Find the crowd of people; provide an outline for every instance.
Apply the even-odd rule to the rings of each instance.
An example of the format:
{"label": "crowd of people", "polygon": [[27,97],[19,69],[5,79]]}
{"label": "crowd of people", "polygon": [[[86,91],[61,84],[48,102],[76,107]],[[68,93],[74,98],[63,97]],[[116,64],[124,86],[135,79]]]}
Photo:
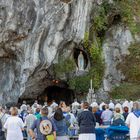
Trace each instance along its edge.
{"label": "crowd of people", "polygon": [[96,140],[95,127],[106,126],[106,127],[111,126],[128,126],[130,129],[130,140],[137,140],[140,136],[140,102],[130,102],[126,101],[122,104],[118,103],[115,104],[111,101],[107,104],[103,102],[99,105],[97,102],[93,102],[90,106],[88,102],[77,103],[79,102],[75,101],[71,106],[67,106],[65,102],[61,101],[58,105],[54,100],[48,105],[45,101],[44,105],[37,104],[39,103],[36,100],[32,106],[26,104],[26,101],[23,101],[23,104],[18,108],[15,106],[10,107],[10,109],[5,107],[0,107],[0,140],[22,140],[26,138],[28,140],[69,140],[69,136],[78,135],[79,140]]}

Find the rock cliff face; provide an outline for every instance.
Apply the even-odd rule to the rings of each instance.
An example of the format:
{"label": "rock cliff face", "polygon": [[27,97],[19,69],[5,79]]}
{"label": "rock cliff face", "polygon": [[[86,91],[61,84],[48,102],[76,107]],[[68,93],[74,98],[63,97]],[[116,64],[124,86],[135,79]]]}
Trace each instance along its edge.
{"label": "rock cliff face", "polygon": [[[8,102],[17,102],[19,97],[36,98],[47,86],[51,85],[51,81],[49,78],[51,73],[50,68],[54,62],[57,62],[57,56],[61,54],[61,50],[68,48],[71,52],[75,44],[79,44],[84,38],[87,27],[91,26],[90,23],[90,18],[91,10],[93,13],[93,5],[95,2],[95,0],[73,0],[69,3],[65,3],[60,0],[1,0],[0,3],[0,103],[4,104]],[[105,94],[110,91],[113,85],[119,84],[124,77],[121,73],[116,67],[118,63],[122,60],[122,56],[128,54],[128,47],[134,40],[130,31],[126,28],[122,26],[115,26],[107,32],[106,38],[103,44],[103,53],[105,60],[106,68],[105,75],[103,81],[103,85],[99,91],[100,96]],[[98,0],[97,3],[99,6],[103,1]],[[109,1],[110,3],[113,1]]]}
{"label": "rock cliff face", "polygon": [[119,26],[114,26],[107,31],[105,39],[102,48],[103,46],[103,54],[105,62],[105,72],[103,80],[103,84],[101,88],[99,89],[98,94],[97,92],[100,102],[102,99],[107,100],[108,100],[108,92],[110,92],[111,91],[113,87],[118,86],[120,85],[121,81],[125,79],[125,77],[122,72],[118,69],[117,70],[117,65],[122,62],[122,58],[127,55],[129,55],[128,47],[129,49],[129,47],[134,41],[133,37],[129,29],[123,26]]}
{"label": "rock cliff face", "polygon": [[117,68],[117,66],[122,60],[123,56],[129,55],[128,47],[129,49],[129,47],[134,41],[133,37],[129,29],[125,27],[121,26],[115,26],[117,27],[112,27],[107,33],[106,38],[103,45],[103,50],[105,61],[106,68],[105,73],[104,79],[103,82],[104,87],[104,91],[107,92],[111,90],[113,86],[119,85],[121,81],[125,78],[121,71],[120,72]]}
{"label": "rock cliff face", "polygon": [[18,98],[22,96],[25,97],[34,98],[38,95],[50,84],[48,72],[49,68],[57,56],[60,52],[65,47],[67,43],[72,42],[79,43],[84,37],[86,27],[89,22],[89,17],[92,4],[91,0],[90,1],[80,0],[81,1],[74,0],[68,4],[62,2],[58,0],[1,0],[0,3],[0,69],[0,103],[17,102]]}

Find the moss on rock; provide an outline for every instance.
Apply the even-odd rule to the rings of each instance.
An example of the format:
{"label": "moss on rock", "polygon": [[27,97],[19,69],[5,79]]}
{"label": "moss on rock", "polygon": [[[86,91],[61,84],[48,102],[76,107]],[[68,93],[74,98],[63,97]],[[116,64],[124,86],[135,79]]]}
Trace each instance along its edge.
{"label": "moss on rock", "polygon": [[113,98],[121,99],[119,98],[127,99],[131,99],[135,100],[139,98],[140,98],[140,45],[139,43],[137,44],[133,44],[129,49],[130,54],[124,57],[122,61],[117,67],[120,71],[124,74],[125,78],[119,86],[114,87],[112,91],[111,90],[110,95]]}

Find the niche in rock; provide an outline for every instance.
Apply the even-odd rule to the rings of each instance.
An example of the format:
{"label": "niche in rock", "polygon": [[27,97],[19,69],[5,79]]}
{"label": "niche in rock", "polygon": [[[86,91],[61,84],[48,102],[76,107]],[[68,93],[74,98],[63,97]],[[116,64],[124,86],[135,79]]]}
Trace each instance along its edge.
{"label": "niche in rock", "polygon": [[108,17],[109,25],[110,26],[115,25],[120,23],[122,19],[121,15],[118,13],[113,13]]}
{"label": "niche in rock", "polygon": [[77,68],[81,67],[79,65],[79,61],[78,63],[79,59],[78,61],[79,58],[78,58],[82,53],[83,59],[83,70],[85,70],[87,68],[88,64],[88,57],[85,51],[81,50],[82,49],[75,48],[74,51],[73,55]]}

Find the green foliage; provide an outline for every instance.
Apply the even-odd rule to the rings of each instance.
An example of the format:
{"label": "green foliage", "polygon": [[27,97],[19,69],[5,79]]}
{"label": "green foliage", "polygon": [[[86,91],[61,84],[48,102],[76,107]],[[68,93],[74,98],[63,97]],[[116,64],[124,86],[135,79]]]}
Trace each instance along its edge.
{"label": "green foliage", "polygon": [[139,33],[138,30],[139,32],[139,28],[138,24],[139,24],[137,20],[136,21],[136,17],[139,17],[140,13],[140,1],[138,0],[132,0],[134,1],[130,0],[120,0],[115,4],[118,4],[120,12],[120,14],[122,18],[122,22],[130,28],[131,32],[135,34],[135,33]]}
{"label": "green foliage", "polygon": [[102,82],[102,80],[104,73],[104,64],[102,62],[98,62],[98,65],[97,63],[93,66],[94,67],[90,69],[89,73],[89,77],[93,79],[93,86],[95,89],[99,89],[100,86]]}
{"label": "green foliage", "polygon": [[70,88],[74,89],[79,92],[87,92],[89,88],[90,82],[89,84],[90,78],[88,75],[83,75],[85,76],[74,77],[74,78],[69,80],[69,82]]}
{"label": "green foliage", "polygon": [[[100,59],[101,57],[101,53],[102,51],[100,46],[102,45],[97,42],[98,44],[97,46],[95,42],[92,42],[91,46],[89,48],[89,52],[92,59],[95,60],[95,61]],[[99,46],[99,47],[98,48],[98,46]]]}
{"label": "green foliage", "polygon": [[129,0],[125,1],[127,0],[123,1],[124,0],[120,1],[119,0],[119,4],[118,2],[120,9],[120,13],[122,18],[122,22],[127,25],[128,25],[130,29],[133,33],[136,32],[136,22],[134,22],[134,15],[133,10],[134,6],[133,8],[133,2]]}
{"label": "green foliage", "polygon": [[83,76],[75,77],[69,80],[69,82],[70,88],[74,89],[79,92],[88,92],[88,90],[90,86],[90,81],[92,78],[93,82],[93,86],[95,90],[99,89],[100,86],[102,81],[103,73],[104,69],[103,64],[101,68],[99,65],[95,65],[95,67],[93,67],[89,70],[88,74]]}
{"label": "green foliage", "polygon": [[123,61],[117,66],[119,70],[120,69],[122,71],[125,76],[125,81],[130,82],[140,83],[140,44],[135,44],[133,45],[129,48],[129,50],[130,54],[124,57]]}
{"label": "green foliage", "polygon": [[54,69],[56,76],[57,77],[61,76],[65,74],[67,74],[71,72],[75,69],[75,63],[73,59],[70,59],[68,58],[64,60],[62,58],[59,62],[59,63],[54,65]]}
{"label": "green foliage", "polygon": [[126,99],[131,100],[129,99],[134,100],[136,100],[140,98],[140,85],[139,84],[131,83],[122,83],[120,86],[116,87],[113,88],[113,89],[109,94],[111,98],[118,99]]}
{"label": "green foliage", "polygon": [[102,49],[101,47],[97,47],[95,44],[97,43],[93,42],[91,45],[91,47],[89,49],[90,54],[92,61],[91,60],[92,64],[92,68],[89,73],[90,77],[92,77],[95,90],[96,89],[98,89],[100,87],[104,73],[105,65],[104,66],[104,61],[102,57]]}
{"label": "green foliage", "polygon": [[[96,31],[106,30],[107,28],[106,24],[107,26],[107,17],[104,12],[105,11],[101,11],[100,14],[95,16],[94,19],[94,26]],[[100,9],[103,10],[105,9]]]}
{"label": "green foliage", "polygon": [[90,43],[90,41],[88,37],[89,37],[89,33],[85,33],[86,37],[85,37],[84,41],[87,46],[85,46],[85,47],[89,53],[91,60],[91,66],[92,66],[88,73],[87,74],[87,75],[76,77],[72,79],[69,80],[69,82],[70,88],[74,89],[79,92],[87,92],[89,88],[90,83],[89,83],[92,78],[93,80],[93,86],[95,89],[95,90],[99,89],[100,86],[102,82],[102,80],[104,73],[104,62],[102,56],[102,51],[100,41],[97,39],[96,41],[98,42],[92,42],[91,46]]}
{"label": "green foliage", "polygon": [[134,29],[135,33],[140,34],[140,23],[136,23],[135,26],[135,31]]}
{"label": "green foliage", "polygon": [[125,78],[121,85],[118,87],[114,87],[111,93],[110,94],[111,97],[116,98],[121,98],[128,99],[132,98],[134,100],[140,98],[140,44],[133,44],[129,49],[130,54],[124,57],[121,63],[119,64],[118,64],[117,68],[124,74]]}
{"label": "green foliage", "polygon": [[[78,91],[88,91],[89,86],[89,82],[92,77],[93,81],[94,89],[98,89],[100,87],[104,73],[104,61],[102,57],[102,47],[101,49],[102,44],[102,40],[104,36],[105,31],[116,22],[114,22],[114,16],[119,14],[120,18],[120,22],[129,27],[133,34],[134,33],[140,33],[140,25],[134,18],[140,15],[140,0],[116,0],[112,3],[108,3],[108,0],[104,0],[102,4],[102,5],[94,7],[94,10],[92,25],[89,30],[89,31],[85,32],[84,42],[84,46],[88,53],[89,53],[91,60],[91,69],[87,75],[73,78],[69,81],[70,85],[72,88],[77,90]],[[133,50],[130,49],[132,56],[127,57],[124,61],[126,63],[121,65],[117,66],[122,68],[120,69],[125,73],[126,79],[124,79],[128,82],[135,81],[135,83],[139,83],[137,82],[140,81],[140,71],[139,73],[140,65],[139,66],[140,59],[139,61],[140,56],[137,56],[137,61],[135,62],[136,59],[131,58],[136,56]],[[123,87],[127,87],[124,84]],[[115,92],[114,97],[116,93],[117,92]],[[123,88],[126,89],[128,88]]]}
{"label": "green foliage", "polygon": [[84,39],[84,47],[87,48],[88,48],[89,44],[89,32],[85,32]]}
{"label": "green foliage", "polygon": [[121,22],[125,24],[125,25],[129,27],[133,34],[134,33],[139,33],[139,29],[140,27],[138,26],[139,24],[137,20],[136,22],[136,17],[139,17],[140,15],[140,1],[138,0],[116,0],[112,3],[109,3],[108,0],[104,0],[102,4],[102,5],[96,7],[96,11],[94,15],[93,16],[93,24],[92,22],[95,31],[98,32],[106,31],[113,23],[114,14],[115,15],[120,15],[121,19],[120,23]]}
{"label": "green foliage", "polygon": [[[81,88],[76,86],[78,85],[83,81],[80,81],[80,79],[84,81],[86,86],[82,86],[87,92],[89,87],[89,86],[86,85],[87,81],[88,81],[89,84],[90,79],[93,79],[93,86],[95,89],[96,91],[100,87],[102,83],[102,79],[104,74],[105,64],[104,66],[104,61],[102,57],[102,38],[96,36],[97,32],[105,27],[106,21],[104,18],[105,17],[102,17],[102,21],[99,19],[101,18],[100,16],[96,16],[94,20],[94,24],[97,26],[92,26],[97,28],[91,28],[93,29],[89,31],[91,32],[87,32],[85,33],[84,42],[84,46],[87,51],[88,52],[91,59],[91,69],[90,69],[88,74],[82,78],[82,77],[77,78],[72,81],[75,88],[79,90]],[[103,9],[99,9],[103,11],[100,11],[99,14],[104,16],[105,14],[105,10]],[[74,80],[79,81],[77,82],[73,82]],[[101,23],[104,22],[103,24]],[[82,79],[84,78],[85,80]]]}

